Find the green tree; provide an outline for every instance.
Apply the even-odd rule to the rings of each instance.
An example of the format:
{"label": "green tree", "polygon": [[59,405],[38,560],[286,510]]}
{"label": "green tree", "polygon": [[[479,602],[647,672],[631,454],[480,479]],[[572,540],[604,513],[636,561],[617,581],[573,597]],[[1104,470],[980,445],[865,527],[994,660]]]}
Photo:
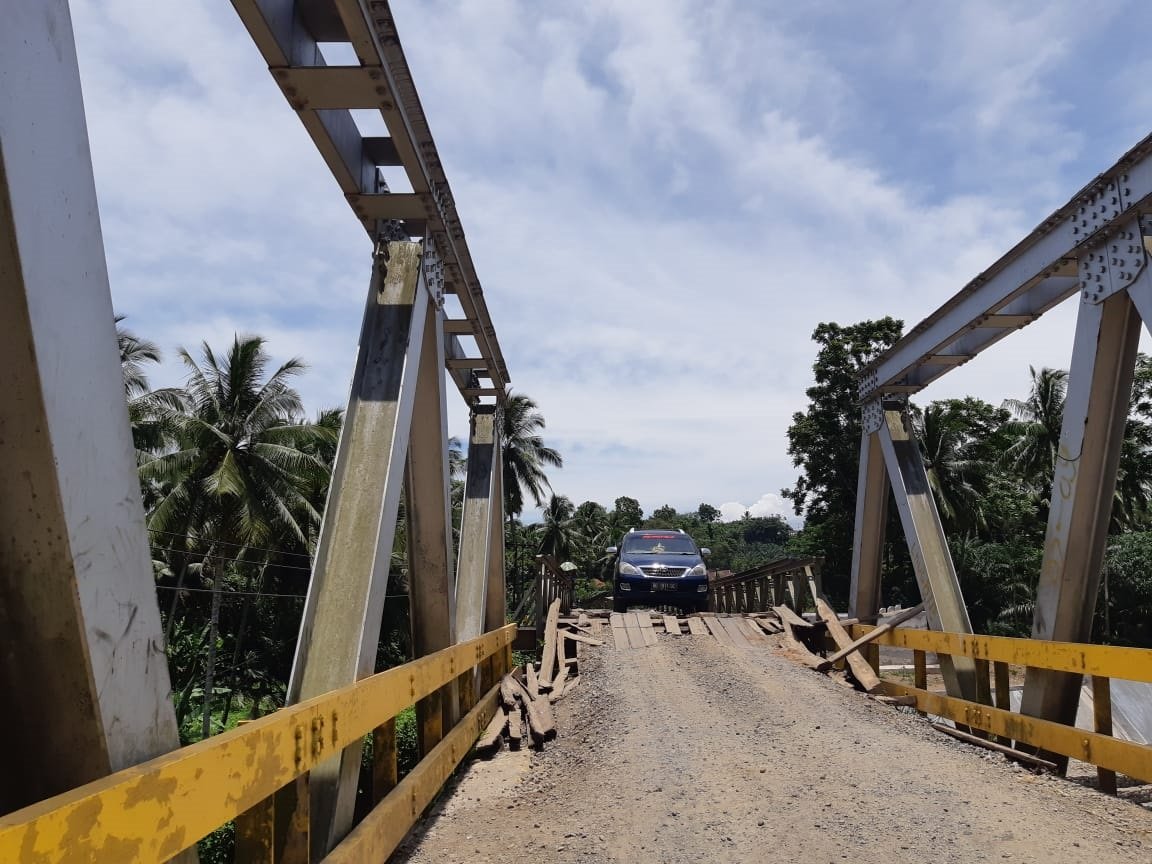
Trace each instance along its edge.
{"label": "green tree", "polygon": [[1007,429],[1014,439],[1004,452],[1001,464],[1010,467],[1031,485],[1039,496],[1047,493],[1058,452],[1067,387],[1067,371],[1044,367],[1039,370],[1029,367],[1032,383],[1026,399],[1006,399],[1002,406],[1016,418],[1009,422]]}
{"label": "green tree", "polygon": [[[503,490],[509,534],[514,541],[518,537],[512,526],[513,520],[523,512],[525,491],[530,495],[536,506],[543,506],[545,492],[551,488],[545,471],[546,467],[562,467],[564,461],[558,451],[546,445],[539,432],[545,429],[546,423],[535,402],[525,394],[510,392],[503,407],[501,425],[503,452]],[[515,562],[517,549],[514,545],[512,558]],[[518,586],[515,594],[520,595],[522,586]],[[515,570],[512,582],[516,581]]]}
{"label": "green tree", "polygon": [[814,384],[807,389],[808,408],[794,414],[788,430],[788,453],[801,472],[794,486],[781,492],[792,503],[797,515],[805,516],[809,554],[825,555],[825,585],[833,596],[845,596],[850,569],[861,428],[857,381],[860,370],[895,342],[902,333],[902,321],[887,317],[846,326],[833,323],[820,323],[811,336],[819,347],[813,367]]}
{"label": "green tree", "polygon": [[554,556],[559,564],[569,559],[578,541],[578,535],[573,521],[574,507],[570,499],[562,495],[552,495],[543,510],[539,536],[539,553]]}
{"label": "green tree", "polygon": [[622,496],[615,499],[614,508],[609,517],[610,526],[615,540],[617,540],[630,529],[640,527],[644,519],[643,511],[637,499],[626,496]]}
{"label": "green tree", "polygon": [[149,528],[161,536],[174,538],[168,550],[182,577],[190,572],[211,585],[211,607],[206,642],[202,736],[210,734],[221,601],[230,575],[243,581],[248,592],[258,587],[267,563],[267,551],[288,540],[306,549],[321,519],[314,499],[327,484],[330,468],[319,452],[336,441],[334,424],[322,425],[303,421],[300,397],[288,382],[305,367],[295,358],[268,374],[270,360],[261,337],[237,336],[224,357],[204,343],[199,362],[183,348],[180,353],[187,370],[185,411],[171,415],[173,446],[141,462],[140,478],[160,491],[148,519]]}

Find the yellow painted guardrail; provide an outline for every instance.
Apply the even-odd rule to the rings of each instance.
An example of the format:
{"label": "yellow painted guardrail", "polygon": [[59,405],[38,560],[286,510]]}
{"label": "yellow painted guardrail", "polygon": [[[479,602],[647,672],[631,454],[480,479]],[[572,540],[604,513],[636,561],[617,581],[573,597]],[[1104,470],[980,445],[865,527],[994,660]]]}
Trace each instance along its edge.
{"label": "yellow painted guardrail", "polygon": [[[388,812],[388,836],[372,835],[374,849],[382,850],[401,825],[397,844],[471,746],[496,707],[496,682],[509,667],[516,625],[508,625],[465,643],[454,646],[274,713],[224,733],[0,817],[0,862],[85,862],[89,864],[167,861],[233,818],[256,815],[256,825],[238,826],[238,862],[242,848],[267,850],[251,860],[285,860],[284,848],[295,849],[292,858],[307,860],[307,794],[304,786],[302,820],[297,815],[295,829],[304,832],[304,843],[272,837],[271,818],[267,843],[258,838],[260,811],[271,812],[270,800],[290,789],[314,767],[393,719],[398,713],[479,666],[484,694],[455,727],[376,808]],[[347,840],[366,826],[380,822],[374,810]],[[330,860],[362,860],[343,857],[339,847]]]}
{"label": "yellow painted guardrail", "polygon": [[[1152,683],[1152,650],[1134,648],[896,628],[876,638],[872,644],[910,649],[914,652],[915,686],[882,678],[885,695],[914,697],[918,711],[941,716],[1001,739],[1087,762],[1098,767],[1102,788],[1115,793],[1115,772],[1152,783],[1152,747],[1113,738],[1109,679]],[[1094,696],[1094,731],[1027,716],[1009,709],[1008,666],[1013,665],[1091,676]],[[973,702],[926,690],[925,655],[930,652],[942,655],[970,657],[976,661],[979,702]],[[855,639],[876,628],[853,624],[851,631]],[[992,669],[995,687],[989,685],[988,673]]]}

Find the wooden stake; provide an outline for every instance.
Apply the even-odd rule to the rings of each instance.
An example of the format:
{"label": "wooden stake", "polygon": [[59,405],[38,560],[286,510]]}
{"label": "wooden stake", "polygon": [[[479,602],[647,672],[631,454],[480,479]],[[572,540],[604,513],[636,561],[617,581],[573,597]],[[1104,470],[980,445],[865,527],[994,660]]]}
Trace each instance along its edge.
{"label": "wooden stake", "polygon": [[[846,647],[829,656],[825,662],[827,664],[822,670],[829,668],[836,662],[895,628],[901,623],[914,617],[923,611],[924,607],[922,603],[898,614],[888,621],[872,630]],[[848,622],[840,621],[841,627],[847,626]]]}

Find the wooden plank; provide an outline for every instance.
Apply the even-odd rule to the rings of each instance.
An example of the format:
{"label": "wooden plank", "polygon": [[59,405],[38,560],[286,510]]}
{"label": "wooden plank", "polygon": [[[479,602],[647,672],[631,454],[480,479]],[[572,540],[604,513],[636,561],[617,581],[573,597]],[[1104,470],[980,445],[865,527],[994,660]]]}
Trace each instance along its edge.
{"label": "wooden plank", "polygon": [[667,615],[663,615],[663,620],[665,628],[665,632],[674,635],[681,635],[681,631],[678,620],[675,616]]}
{"label": "wooden plank", "polygon": [[561,637],[575,642],[595,646],[603,646],[605,643],[601,640],[575,632],[569,631],[560,631]]}
{"label": "wooden plank", "polygon": [[385,798],[398,783],[398,752],[396,736],[396,718],[391,718],[373,730],[372,794],[374,803],[378,803]]}
{"label": "wooden plank", "polygon": [[624,624],[627,634],[630,649],[637,649],[645,646],[644,638],[641,632],[638,618],[636,613],[623,613]]}
{"label": "wooden plank", "polygon": [[534,664],[529,663],[526,668],[526,691],[530,698],[536,699],[540,697],[539,680],[535,670]]}
{"label": "wooden plank", "polygon": [[557,643],[557,626],[560,608],[560,601],[558,597],[549,605],[545,626],[544,642],[542,652],[538,679],[542,682],[551,683],[555,666]]}
{"label": "wooden plank", "polygon": [[614,643],[614,647],[618,650],[625,650],[630,647],[624,617],[622,613],[612,613],[610,620],[611,627]]}
{"label": "wooden plank", "polygon": [[709,630],[699,616],[691,616],[686,619],[690,634],[696,636],[709,636]]}
{"label": "wooden plank", "polygon": [[738,618],[734,620],[738,623],[741,629],[750,642],[754,644],[767,644],[769,641],[763,631],[749,618]]}
{"label": "wooden plank", "polygon": [[500,750],[503,742],[503,735],[509,724],[510,716],[508,710],[501,705],[474,746],[481,755],[489,756],[493,755]]}
{"label": "wooden plank", "polygon": [[733,644],[741,648],[752,648],[752,642],[746,635],[740,625],[740,619],[731,617],[716,618],[720,624],[727,632],[731,639]]}
{"label": "wooden plank", "polygon": [[708,629],[716,640],[722,644],[735,647],[735,643],[724,627],[720,623],[720,619],[712,615],[700,616]]}
{"label": "wooden plank", "polygon": [[642,635],[644,647],[650,647],[656,645],[658,640],[652,625],[652,616],[648,613],[631,613],[636,616],[636,621]]}
{"label": "wooden plank", "polygon": [[[1110,684],[1110,680],[1099,676],[1091,676],[1092,686],[1094,714],[1094,728],[1097,733],[1108,736],[1113,736],[1113,729]],[[1097,767],[1099,790],[1112,795],[1117,795],[1116,771],[1101,767]]]}
{"label": "wooden plank", "polygon": [[[866,659],[857,652],[851,652],[846,655],[846,659],[853,675],[866,692],[872,693],[878,691],[881,687],[881,682]],[[841,650],[852,644],[852,639],[840,623],[838,616],[822,597],[816,597],[816,604],[817,612],[825,623],[829,634]]]}
{"label": "wooden plank", "polygon": [[793,627],[808,628],[812,628],[814,625],[795,613],[793,610],[786,606],[776,606],[774,610],[779,619],[783,622],[789,624]]}
{"label": "wooden plank", "polygon": [[[842,659],[852,652],[857,650],[888,632],[904,622],[914,617],[923,611],[925,604],[921,603],[898,614],[888,621],[856,639],[849,645],[826,658],[827,668],[831,668],[833,664]],[[848,622],[840,621],[842,627],[850,626]]]}
{"label": "wooden plank", "polygon": [[1057,767],[1054,763],[1036,756],[1019,751],[1005,745],[988,740],[947,725],[938,723],[931,723],[933,728],[965,742],[1001,753],[1012,759],[1030,764],[1051,771],[1055,771]]}

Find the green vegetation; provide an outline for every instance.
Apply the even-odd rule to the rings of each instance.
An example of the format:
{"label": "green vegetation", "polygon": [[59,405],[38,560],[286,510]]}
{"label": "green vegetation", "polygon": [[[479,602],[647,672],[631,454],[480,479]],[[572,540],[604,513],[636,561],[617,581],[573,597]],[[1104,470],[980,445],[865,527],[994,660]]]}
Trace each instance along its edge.
{"label": "green vegetation", "polygon": [[[1068,375],[1064,370],[1031,369],[1031,388],[1023,398],[1008,398],[998,407],[971,397],[909,406],[926,467],[975,629],[990,634],[1029,635],[1048,513],[1051,477],[1059,440]],[[809,406],[795,415],[788,431],[791,457],[802,473],[795,486],[784,491],[806,523],[788,545],[793,553],[825,555],[825,587],[838,602],[846,601],[850,569],[860,429],[856,395],[856,372],[900,337],[902,323],[889,318],[846,326],[820,323],[812,336],[820,348],[813,369],[815,385],[807,391]],[[1093,637],[1107,643],[1152,646],[1152,447],[1152,359],[1141,354],[1138,359]],[[885,602],[916,603],[919,596],[898,517],[891,506],[884,559]]]}

